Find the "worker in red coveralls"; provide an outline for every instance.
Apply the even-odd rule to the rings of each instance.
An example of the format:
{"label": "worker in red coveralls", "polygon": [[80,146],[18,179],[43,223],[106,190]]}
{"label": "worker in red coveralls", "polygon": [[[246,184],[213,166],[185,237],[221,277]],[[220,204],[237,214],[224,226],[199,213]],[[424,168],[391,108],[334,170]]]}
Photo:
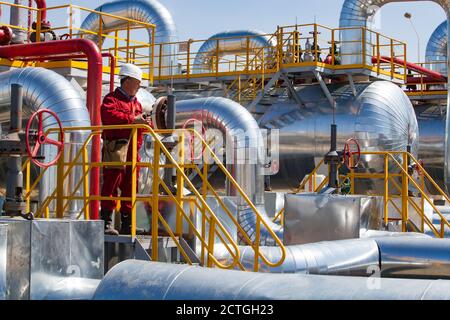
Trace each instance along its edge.
{"label": "worker in red coveralls", "polygon": [[[106,95],[101,106],[101,112],[102,122],[104,126],[113,125],[139,124],[147,124],[148,122],[143,114],[142,107],[135,97],[138,91],[142,80],[142,70],[134,65],[130,64],[126,64],[121,67],[119,75],[121,80],[121,85],[112,93]],[[131,181],[132,175],[131,166],[124,166],[124,168],[104,168],[103,173],[103,182],[101,194],[102,197],[117,197],[119,188],[121,191],[121,197],[131,197],[132,182],[137,184],[137,181]],[[110,235],[117,235],[120,233],[112,226],[112,215],[116,207],[116,201],[112,200],[103,200],[101,203],[101,217],[105,222],[105,234]],[[121,216],[121,223],[120,234],[131,235],[131,201],[123,201],[120,208]],[[103,140],[116,141],[130,139],[131,129],[122,129],[120,130],[105,130],[102,136]],[[138,150],[141,148],[143,140],[143,130],[138,130],[137,145]],[[130,142],[127,155],[127,162],[132,162],[132,143]],[[139,170],[137,173],[137,180],[139,179]],[[140,161],[139,153],[137,161]]]}

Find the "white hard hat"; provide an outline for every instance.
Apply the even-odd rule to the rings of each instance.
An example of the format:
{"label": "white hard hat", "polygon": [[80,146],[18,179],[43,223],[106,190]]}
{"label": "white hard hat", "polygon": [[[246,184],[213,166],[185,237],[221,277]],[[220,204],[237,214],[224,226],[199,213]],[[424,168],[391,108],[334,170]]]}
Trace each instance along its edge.
{"label": "white hard hat", "polygon": [[126,77],[130,77],[138,80],[142,82],[142,77],[143,73],[141,69],[138,67],[132,64],[123,64],[120,69],[119,75],[121,78]]}

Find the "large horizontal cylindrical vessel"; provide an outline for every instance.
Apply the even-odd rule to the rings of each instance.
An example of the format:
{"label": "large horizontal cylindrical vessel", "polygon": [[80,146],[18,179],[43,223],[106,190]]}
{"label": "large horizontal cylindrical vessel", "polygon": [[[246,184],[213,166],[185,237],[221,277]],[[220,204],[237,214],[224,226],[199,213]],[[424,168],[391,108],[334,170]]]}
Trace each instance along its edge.
{"label": "large horizontal cylindrical vessel", "polygon": [[[329,87],[336,104],[335,116],[338,134],[338,150],[343,150],[346,141],[351,138],[357,138],[362,151],[406,151],[409,144],[413,154],[417,156],[419,132],[417,122],[411,102],[399,87],[387,81],[380,81],[372,83],[364,83],[356,84],[356,97],[352,92],[351,85],[334,85]],[[272,130],[279,130],[279,156],[280,170],[278,174],[271,177],[271,184],[272,188],[284,190],[297,187],[304,177],[312,171],[318,163],[330,149],[330,127],[333,121],[333,108],[318,84],[297,88],[297,94],[305,104],[301,106],[288,99],[284,102],[279,98],[260,120],[260,127]],[[363,156],[361,165],[358,171],[383,170],[383,157],[369,156]]]}

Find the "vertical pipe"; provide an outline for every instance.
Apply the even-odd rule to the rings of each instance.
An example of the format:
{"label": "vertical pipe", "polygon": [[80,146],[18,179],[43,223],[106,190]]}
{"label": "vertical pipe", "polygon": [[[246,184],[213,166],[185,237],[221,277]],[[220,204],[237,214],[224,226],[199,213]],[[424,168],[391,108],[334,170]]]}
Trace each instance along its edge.
{"label": "vertical pipe", "polygon": [[389,201],[389,155],[385,153],[384,160],[384,218],[385,226],[387,226],[389,219],[388,205]]}
{"label": "vertical pipe", "polygon": [[[171,130],[175,129],[176,121],[176,107],[175,105],[176,99],[175,95],[171,94],[170,93],[167,97],[167,129]],[[169,188],[174,185],[173,184],[173,178],[175,170],[173,167],[166,167],[164,171],[164,181]],[[166,165],[171,165],[170,161],[166,160]]]}
{"label": "vertical pipe", "polygon": [[[337,188],[338,186],[338,161],[335,160],[337,159],[331,159],[331,162],[329,166],[329,187],[333,188]],[[337,155],[336,151],[337,147],[337,125],[333,124],[331,126],[331,146],[330,153],[331,155],[335,154]]]}
{"label": "vertical pipe", "polygon": [[138,168],[137,163],[137,129],[133,127],[132,132],[132,162],[131,193],[131,206],[132,204],[131,213],[131,235],[133,238],[136,234],[136,206],[137,184],[137,172]]}
{"label": "vertical pipe", "polygon": [[408,199],[409,195],[408,188],[408,164],[408,160],[409,158],[407,153],[403,153],[403,167],[404,171],[402,174],[402,232],[406,232],[407,230],[407,223],[409,218],[408,215]]}
{"label": "vertical pipe", "polygon": [[63,179],[65,171],[65,164],[64,166],[65,160],[65,148],[61,148],[61,155],[57,163],[57,175],[56,182],[57,180],[56,191],[56,217],[61,220],[64,216],[64,209],[65,205],[64,194],[64,185],[65,179]]}
{"label": "vertical pipe", "polygon": [[[12,155],[7,158],[7,175],[6,200],[5,213],[13,215],[22,213],[20,206],[17,206],[18,202],[22,201],[23,181],[23,175],[21,170],[22,164],[22,158],[18,155]],[[10,127],[9,134],[18,134],[22,129],[22,118],[23,96],[23,86],[16,84],[11,84],[11,96]],[[10,208],[7,203],[12,203]]]}
{"label": "vertical pipe", "polygon": [[[24,20],[24,14],[23,14],[25,9],[18,7],[17,6],[23,5],[23,0],[15,0],[14,2],[15,6],[11,6],[10,13],[10,25],[19,27],[20,28],[26,28],[26,23]],[[23,30],[18,29],[14,29],[13,32],[13,37],[11,42],[14,44],[21,44],[25,43],[27,37],[26,36],[26,32]]]}
{"label": "vertical pipe", "polygon": [[160,147],[159,143],[156,142],[154,147],[153,168],[152,196],[152,205],[151,228],[152,246],[151,257],[152,261],[158,261],[158,224],[159,216],[158,218],[159,195],[159,179]]}

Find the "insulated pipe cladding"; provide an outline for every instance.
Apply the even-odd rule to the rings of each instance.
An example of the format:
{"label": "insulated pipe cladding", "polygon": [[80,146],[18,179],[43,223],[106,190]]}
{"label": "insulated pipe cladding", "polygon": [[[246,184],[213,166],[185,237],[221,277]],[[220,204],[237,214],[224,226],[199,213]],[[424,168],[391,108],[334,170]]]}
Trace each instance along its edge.
{"label": "insulated pipe cladding", "polygon": [[414,280],[392,279],[377,279],[378,286],[368,286],[367,278],[290,274],[267,274],[203,268],[190,266],[128,260],[117,265],[109,271],[98,287],[94,296],[95,300],[202,300],[321,300],[352,300],[356,299],[409,300],[431,300],[436,299],[445,300],[450,299],[450,281],[442,280]]}
{"label": "insulated pipe cladding", "polygon": [[[177,41],[177,35],[175,23],[169,11],[162,4],[155,0],[120,0],[106,3],[95,9],[97,11],[137,21],[156,25],[155,34],[155,44],[175,42]],[[86,17],[81,26],[81,29],[93,32],[93,34],[84,34],[83,38],[92,40],[98,44],[100,38],[96,35],[100,30],[100,23],[104,34],[107,34],[110,30],[127,27],[127,21],[108,16],[103,16],[100,21],[99,14],[92,13]],[[165,45],[160,53],[159,46],[155,45],[155,59],[154,66],[160,65],[159,60],[162,56],[161,66],[165,67],[161,72],[162,75],[170,75],[177,66],[177,62],[176,55],[177,49],[175,45]],[[152,29],[148,29],[149,39],[152,39]],[[159,72],[159,70],[154,71]]]}
{"label": "insulated pipe cladding", "polygon": [[[207,132],[207,136],[212,135],[219,141],[223,142],[226,146],[225,157],[228,161],[227,166],[238,184],[256,207],[272,230],[281,238],[283,229],[280,225],[274,224],[266,214],[264,207],[264,175],[265,147],[261,131],[255,119],[243,106],[231,100],[223,98],[201,98],[176,102],[176,128],[183,128],[186,123],[193,119],[202,123]],[[250,238],[254,240],[256,227],[255,214],[236,190],[230,190],[229,195],[236,195],[238,207],[238,220]],[[261,245],[274,245],[275,243],[268,230],[261,226]],[[160,123],[161,119],[155,122]]]}
{"label": "insulated pipe cladding", "polygon": [[212,59],[217,53],[219,48],[221,57],[229,54],[244,53],[249,49],[250,53],[262,53],[265,58],[269,59],[269,55],[276,44],[271,40],[269,35],[261,31],[253,30],[237,30],[235,31],[227,31],[218,33],[212,36],[207,40],[203,44],[198,51],[194,61],[193,69],[193,73],[213,72],[214,65]]}
{"label": "insulated pipe cladding", "polygon": [[[23,116],[23,120],[27,119],[35,112],[41,109],[48,109],[56,113],[61,121],[63,127],[87,126],[91,125],[89,114],[84,100],[79,92],[74,88],[70,82],[60,75],[50,70],[41,68],[23,68],[8,71],[0,74],[0,123],[4,123],[9,122],[11,91],[11,84],[20,84],[23,88],[23,97],[24,101]],[[65,155],[67,161],[73,158],[84,142],[88,133],[78,132],[65,135]],[[41,181],[39,193],[41,202],[56,188],[56,168],[53,167],[48,169]],[[84,172],[81,167],[76,167],[70,177],[67,179],[66,190],[71,191]],[[46,162],[56,157],[56,148],[44,146],[43,154],[46,158]],[[58,126],[52,117],[44,117],[44,131]],[[84,205],[73,200],[69,209],[69,214],[75,214],[79,212]]]}
{"label": "insulated pipe cladding", "polygon": [[[340,28],[364,27],[368,27],[368,19],[374,15],[379,8],[388,3],[399,2],[416,2],[421,0],[345,0],[340,15]],[[341,48],[341,52],[343,56],[342,64],[358,64],[362,63],[360,54],[354,54],[362,51],[361,44],[363,36],[361,30],[346,29],[341,31],[340,36],[340,40],[342,44]],[[446,188],[450,191],[450,139],[448,138],[450,127],[450,112],[446,112],[445,141],[444,177]],[[447,21],[450,19],[450,2],[446,0],[431,0],[440,5],[444,10],[447,16]],[[447,102],[447,110],[450,110],[450,92],[449,90]],[[448,58],[450,49],[447,45],[447,56]],[[368,51],[367,57],[371,57],[372,53]],[[447,71],[449,62],[447,58]],[[447,31],[447,38],[450,34]],[[367,50],[371,46],[366,46]],[[447,29],[450,24],[447,23]],[[370,65],[370,61],[366,62]],[[366,42],[369,42],[366,38]]]}
{"label": "insulated pipe cladding", "polygon": [[427,68],[431,70],[436,71],[440,73],[445,76],[447,76],[447,47],[448,29],[448,25],[447,21],[443,21],[435,30],[431,36],[427,44],[425,60],[428,63]]}

